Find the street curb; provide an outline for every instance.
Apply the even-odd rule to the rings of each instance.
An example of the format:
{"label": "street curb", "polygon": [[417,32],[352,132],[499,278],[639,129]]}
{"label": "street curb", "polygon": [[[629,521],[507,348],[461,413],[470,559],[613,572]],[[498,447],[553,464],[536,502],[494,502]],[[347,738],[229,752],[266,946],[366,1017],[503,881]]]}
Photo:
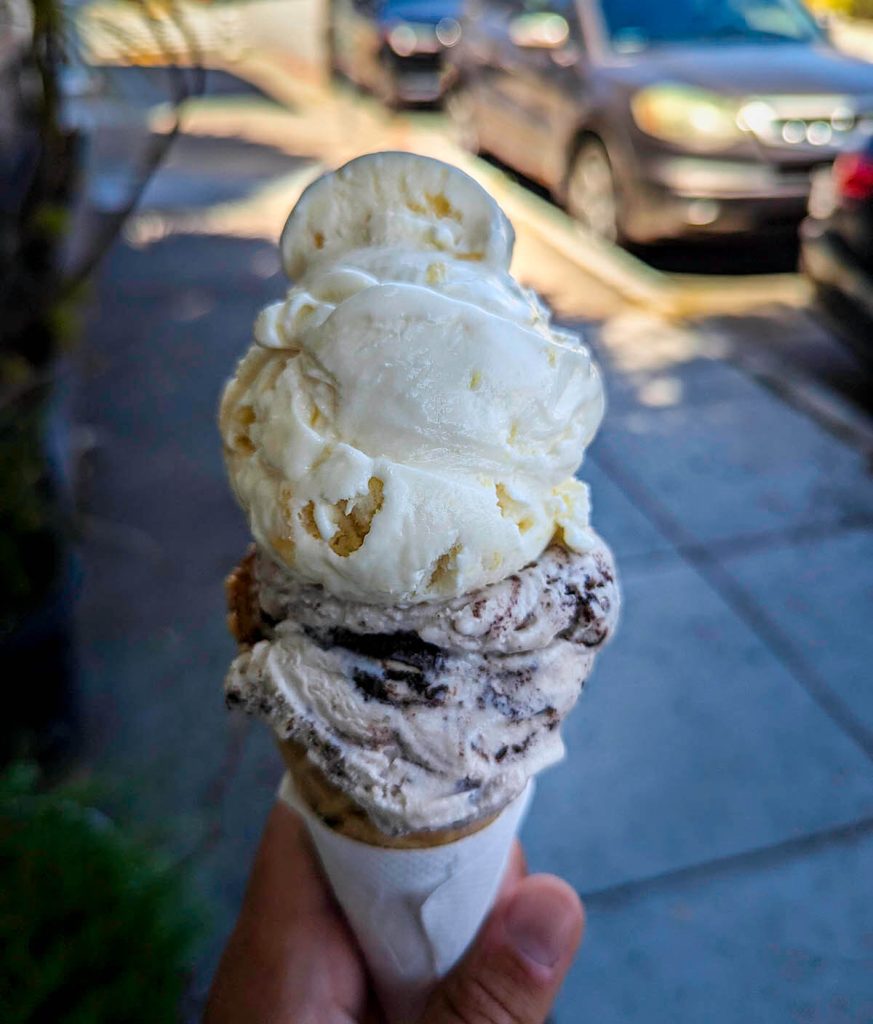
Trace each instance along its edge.
{"label": "street curb", "polygon": [[[808,298],[808,285],[798,274],[770,274],[753,278],[717,276],[698,281],[690,275],[670,275],[656,270],[630,254],[589,235],[571,222],[568,216],[482,160],[463,153],[475,176],[499,198],[514,222],[519,222],[572,262],[629,301],[670,320],[681,320],[693,329],[708,331],[698,318],[724,314],[780,302],[801,307]],[[722,331],[711,331],[727,341],[727,359],[790,404],[810,416],[831,433],[857,448],[873,461],[873,421],[847,399],[812,378],[786,368],[785,364],[772,359],[764,349],[754,354],[739,350]]]}
{"label": "street curb", "polygon": [[665,274],[648,266],[632,255],[586,232],[555,206],[513,181],[501,171],[481,159],[459,151],[458,165],[467,164],[470,171],[501,202],[513,222],[523,223],[526,228],[560,254],[627,300],[668,314],[675,306],[671,282]]}
{"label": "street curb", "polygon": [[745,276],[670,274],[657,270],[635,256],[590,234],[557,207],[533,193],[484,160],[458,149],[451,159],[482,183],[501,202],[514,222],[522,223],[533,234],[571,262],[628,301],[671,319],[680,319],[748,309],[751,305],[778,302],[799,306],[806,298],[806,284],[795,274],[766,274],[751,278]]}

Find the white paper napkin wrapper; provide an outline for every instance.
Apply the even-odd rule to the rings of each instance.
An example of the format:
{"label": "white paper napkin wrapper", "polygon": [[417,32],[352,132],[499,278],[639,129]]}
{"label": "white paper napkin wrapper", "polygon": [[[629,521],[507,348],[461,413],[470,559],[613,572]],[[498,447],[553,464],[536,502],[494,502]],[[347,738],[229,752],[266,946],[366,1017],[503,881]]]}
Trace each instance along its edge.
{"label": "white paper napkin wrapper", "polygon": [[494,901],[507,866],[510,849],[533,795],[534,781],[491,824],[476,833],[452,843],[430,849],[403,850],[374,847],[331,831],[300,799],[289,774],[284,776],[277,796],[304,818],[332,888],[360,944],[389,1024],[415,1024],[435,982],[453,967],[469,946]]}

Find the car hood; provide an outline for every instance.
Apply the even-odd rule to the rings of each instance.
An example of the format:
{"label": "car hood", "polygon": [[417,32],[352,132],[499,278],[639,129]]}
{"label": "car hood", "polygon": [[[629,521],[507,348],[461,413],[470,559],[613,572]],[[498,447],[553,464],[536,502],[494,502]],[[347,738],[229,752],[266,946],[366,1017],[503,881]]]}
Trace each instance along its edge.
{"label": "car hood", "polygon": [[824,45],[765,44],[747,45],[661,47],[629,56],[617,56],[608,66],[608,75],[634,89],[664,81],[677,82],[731,96],[829,94],[873,96],[873,65],[845,56]]}

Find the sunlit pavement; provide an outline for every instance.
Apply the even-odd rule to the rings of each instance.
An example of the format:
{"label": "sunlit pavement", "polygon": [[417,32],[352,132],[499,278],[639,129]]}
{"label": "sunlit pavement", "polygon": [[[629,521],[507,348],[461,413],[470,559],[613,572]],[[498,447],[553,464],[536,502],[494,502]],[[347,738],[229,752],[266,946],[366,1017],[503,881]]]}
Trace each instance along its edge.
{"label": "sunlit pavement", "polygon": [[[873,849],[873,700],[870,689],[873,539],[873,487],[856,434],[849,445],[729,361],[738,313],[751,340],[784,321],[756,301],[725,309],[673,308],[677,284],[585,243],[559,213],[491,167],[457,152],[435,115],[390,116],[365,99],[239,56],[232,68],[261,92],[227,89],[189,104],[179,139],[102,272],[88,334],[80,413],[97,432],[87,507],[86,582],[80,613],[83,693],[90,726],[90,764],[138,779],[143,820],[164,829],[174,849],[186,856],[213,911],[211,939],[196,971],[191,1020],[241,894],[245,873],[278,777],[277,759],[265,729],[225,713],[219,683],[233,647],[224,632],[221,579],[246,544],[246,531],[227,491],[213,414],[221,380],[248,342],[253,315],[283,289],[273,242],[295,197],[319,169],[371,148],[406,147],[461,161],[499,195],[520,231],[516,271],[551,299],[564,319],[580,321],[604,364],[611,401],[605,426],[581,473],[592,486],[595,524],[617,550],[627,595],[624,623],[567,730],[568,761],[543,777],[524,836],[533,868],[561,872],[587,897],[588,943],[558,1005],[557,1024],[855,1021],[870,1019],[869,865]],[[794,279],[777,299],[802,324]],[[167,110],[151,105],[148,114],[156,130],[167,127]]]}
{"label": "sunlit pavement", "polygon": [[[658,320],[655,329],[677,322],[697,324],[701,337],[717,334],[720,353],[744,366],[795,403],[866,446],[873,443],[869,416],[873,399],[873,376],[807,308],[810,295],[803,279],[791,269],[797,253],[782,257],[774,246],[758,245],[761,268],[777,262],[778,273],[736,273],[736,268],[755,264],[741,246],[734,261],[723,249],[694,250],[681,260],[686,273],[664,273],[618,249],[581,236],[578,229],[559,209],[493,166],[458,149],[446,120],[434,114],[391,114],[347,87],[331,87],[322,72],[325,9],[315,0],[252,0],[207,6],[197,3],[129,3],[101,0],[85,6],[80,21],[86,50],[94,61],[152,66],[171,58],[183,65],[196,59],[251,83],[261,91],[261,98],[242,103],[218,97],[191,101],[184,110],[185,134],[242,139],[313,160],[314,166],[285,180],[271,180],[247,200],[144,221],[132,228],[145,238],[176,230],[229,232],[244,237],[274,238],[288,209],[311,176],[363,152],[384,148],[412,149],[456,163],[481,181],[505,206],[519,234],[514,273],[545,295],[563,318],[598,321],[638,306]],[[873,31],[839,20],[833,33],[849,51],[873,57]],[[152,109],[152,125],[161,129],[161,106]],[[686,267],[699,265],[703,272],[690,274]]]}

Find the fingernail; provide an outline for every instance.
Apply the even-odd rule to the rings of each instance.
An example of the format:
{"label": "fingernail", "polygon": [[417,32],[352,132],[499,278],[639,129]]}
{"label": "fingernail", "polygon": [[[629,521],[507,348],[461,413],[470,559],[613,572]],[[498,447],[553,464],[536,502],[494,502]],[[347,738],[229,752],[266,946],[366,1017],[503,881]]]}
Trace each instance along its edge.
{"label": "fingernail", "polygon": [[518,952],[542,967],[553,967],[561,958],[567,949],[578,926],[579,914],[577,906],[570,902],[566,893],[552,889],[522,885],[521,889],[513,898],[506,912],[505,925],[508,938]]}

